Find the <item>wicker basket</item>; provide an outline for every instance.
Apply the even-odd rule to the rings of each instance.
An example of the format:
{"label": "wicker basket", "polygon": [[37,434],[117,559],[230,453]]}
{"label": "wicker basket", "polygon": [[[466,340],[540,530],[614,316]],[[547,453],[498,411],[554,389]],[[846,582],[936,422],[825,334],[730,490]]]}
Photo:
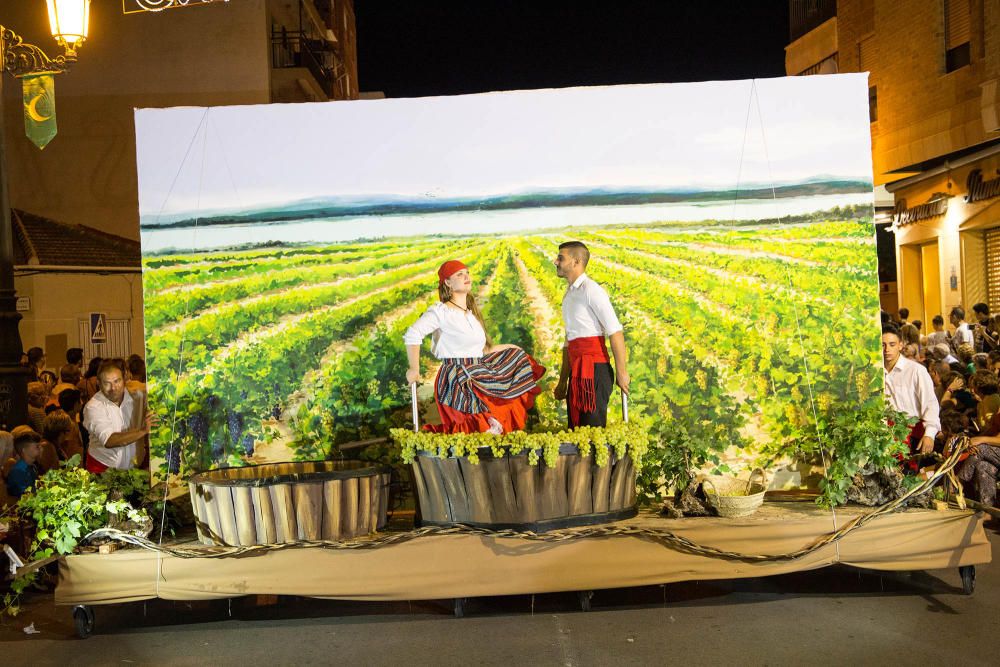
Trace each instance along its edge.
{"label": "wicker basket", "polygon": [[[707,500],[716,510],[720,517],[732,518],[750,516],[762,505],[766,489],[766,478],[762,469],[758,468],[752,472],[748,480],[742,480],[735,478],[725,478],[714,481],[706,478],[703,483]],[[759,482],[753,482],[757,475],[761,478]]]}

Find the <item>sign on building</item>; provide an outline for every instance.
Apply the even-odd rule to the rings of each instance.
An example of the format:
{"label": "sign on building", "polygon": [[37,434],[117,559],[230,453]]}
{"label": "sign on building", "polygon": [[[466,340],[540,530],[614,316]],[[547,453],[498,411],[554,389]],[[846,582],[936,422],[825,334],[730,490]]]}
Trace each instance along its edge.
{"label": "sign on building", "polygon": [[91,343],[100,343],[107,341],[107,318],[105,313],[90,313],[90,337]]}

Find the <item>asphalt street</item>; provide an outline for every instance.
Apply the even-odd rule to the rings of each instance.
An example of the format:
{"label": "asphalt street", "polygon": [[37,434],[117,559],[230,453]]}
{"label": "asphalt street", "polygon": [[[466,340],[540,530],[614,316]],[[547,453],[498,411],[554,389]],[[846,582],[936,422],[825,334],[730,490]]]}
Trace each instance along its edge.
{"label": "asphalt street", "polygon": [[[96,633],[87,640],[77,639],[69,607],[55,607],[51,593],[31,593],[21,615],[0,624],[0,665],[96,664],[225,665],[391,664],[428,665],[475,664],[603,665],[612,664],[785,665],[816,664],[996,665],[1000,660],[1000,566],[979,565],[975,594],[964,596],[958,570],[882,574],[841,567],[760,579],[693,582],[595,592],[590,612],[582,612],[575,593],[473,599],[467,602],[465,618],[454,618],[450,600],[379,603],[351,602],[284,597],[273,600],[247,598],[194,603],[155,601],[96,607]],[[1000,534],[993,525],[986,528],[995,549],[1000,543]],[[32,623],[37,635],[23,632]]]}

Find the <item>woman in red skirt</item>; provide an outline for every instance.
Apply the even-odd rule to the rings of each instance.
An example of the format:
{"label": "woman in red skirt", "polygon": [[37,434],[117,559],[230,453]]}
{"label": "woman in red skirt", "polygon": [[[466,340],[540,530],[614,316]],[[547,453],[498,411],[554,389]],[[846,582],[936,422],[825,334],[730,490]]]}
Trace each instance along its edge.
{"label": "woman in red skirt", "polygon": [[520,348],[509,344],[494,345],[489,341],[481,314],[471,292],[472,282],[468,268],[461,262],[453,260],[443,263],[438,272],[439,281],[438,290],[440,302],[428,309],[404,334],[409,362],[406,378],[408,383],[416,383],[420,376],[419,363],[421,343],[426,336],[433,335],[432,352],[442,363],[435,382],[435,397],[442,422],[441,426],[424,426],[428,430],[447,433],[462,432],[479,432],[504,433],[523,429],[527,420],[527,414],[540,390],[536,384],[546,370]]}

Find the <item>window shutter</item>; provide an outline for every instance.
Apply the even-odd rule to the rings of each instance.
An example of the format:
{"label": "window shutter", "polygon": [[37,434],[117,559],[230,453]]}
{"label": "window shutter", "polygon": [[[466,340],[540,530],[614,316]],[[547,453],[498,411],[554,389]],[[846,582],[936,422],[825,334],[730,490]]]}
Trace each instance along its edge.
{"label": "window shutter", "polygon": [[945,0],[945,17],[946,49],[949,50],[970,41],[970,0]]}
{"label": "window shutter", "polygon": [[994,228],[985,231],[986,271],[988,303],[992,304],[1000,304],[1000,228]]}
{"label": "window shutter", "polygon": [[868,71],[872,71],[875,59],[875,45],[874,38],[870,37],[858,42],[858,46],[859,64],[858,71],[863,72]]}

